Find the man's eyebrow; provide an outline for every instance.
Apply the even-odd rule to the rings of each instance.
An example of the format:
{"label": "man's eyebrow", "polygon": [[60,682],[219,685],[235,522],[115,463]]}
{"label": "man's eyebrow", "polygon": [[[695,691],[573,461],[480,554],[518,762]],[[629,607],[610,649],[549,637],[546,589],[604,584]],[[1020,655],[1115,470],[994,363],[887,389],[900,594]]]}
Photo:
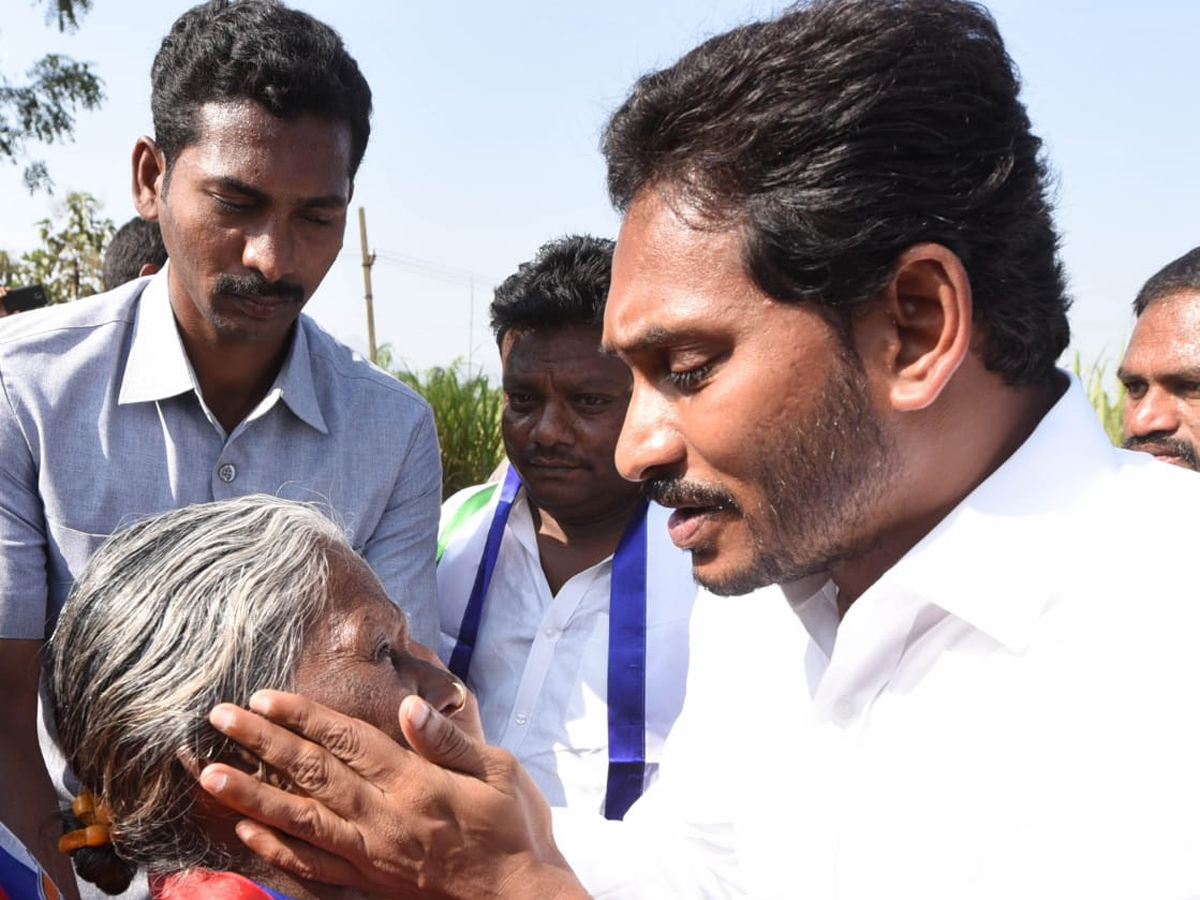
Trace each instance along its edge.
{"label": "man's eyebrow", "polygon": [[681,332],[661,326],[650,326],[619,347],[606,342],[602,346],[603,352],[613,355],[624,354],[637,354],[678,340]]}
{"label": "man's eyebrow", "polygon": [[[268,199],[267,194],[251,185],[230,176],[216,176],[209,182],[214,186],[243,195],[260,203]],[[303,199],[303,205],[307,207],[332,208],[338,208],[345,207],[348,203],[348,199],[344,194],[337,193]]]}

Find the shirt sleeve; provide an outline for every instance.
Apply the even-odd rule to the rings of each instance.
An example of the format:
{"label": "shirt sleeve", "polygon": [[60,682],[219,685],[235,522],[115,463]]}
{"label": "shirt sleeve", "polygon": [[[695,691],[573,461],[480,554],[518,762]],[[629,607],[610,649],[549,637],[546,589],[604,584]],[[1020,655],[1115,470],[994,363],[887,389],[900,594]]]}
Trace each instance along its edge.
{"label": "shirt sleeve", "polygon": [[47,546],[45,516],[37,485],[37,474],[32,447],[19,421],[8,386],[0,372],[0,638],[21,639],[45,639],[48,616]]}
{"label": "shirt sleeve", "polygon": [[408,616],[411,637],[436,650],[438,633],[434,560],[440,507],[442,474],[438,441],[431,409],[424,407],[423,414],[415,428],[385,512],[364,548],[365,558],[378,576],[389,596]]}

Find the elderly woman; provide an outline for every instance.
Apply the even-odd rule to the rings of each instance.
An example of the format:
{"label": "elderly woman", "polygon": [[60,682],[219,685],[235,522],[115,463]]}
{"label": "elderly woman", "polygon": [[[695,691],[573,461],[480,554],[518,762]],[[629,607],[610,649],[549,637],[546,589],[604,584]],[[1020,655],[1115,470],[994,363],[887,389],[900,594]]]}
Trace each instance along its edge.
{"label": "elderly woman", "polygon": [[206,722],[209,711],[222,700],[243,704],[260,688],[286,688],[369,722],[403,743],[396,712],[403,697],[415,692],[449,715],[462,709],[468,698],[460,683],[433,662],[431,653],[409,643],[405,618],[337,527],[313,508],[263,495],[188,507],[141,521],[112,538],[95,554],[64,607],[48,649],[46,666],[58,729],[71,768],[87,791],[75,805],[83,823],[63,840],[81,875],[113,893],[126,887],[137,866],[149,873],[152,895],[167,900],[182,898],[312,897],[303,884],[264,865],[237,841],[234,817],[200,792],[193,776],[208,762],[220,760],[260,771]]}

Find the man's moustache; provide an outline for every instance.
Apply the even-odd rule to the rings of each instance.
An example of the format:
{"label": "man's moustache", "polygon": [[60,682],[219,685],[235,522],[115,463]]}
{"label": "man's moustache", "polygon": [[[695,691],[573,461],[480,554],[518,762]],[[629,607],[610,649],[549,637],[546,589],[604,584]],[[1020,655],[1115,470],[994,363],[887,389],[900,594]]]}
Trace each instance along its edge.
{"label": "man's moustache", "polygon": [[213,289],[215,293],[232,294],[256,298],[276,298],[300,304],[304,297],[303,287],[294,283],[283,281],[269,281],[265,279],[227,274],[217,276]]}
{"label": "man's moustache", "polygon": [[644,484],[644,490],[647,496],[662,506],[678,508],[691,507],[714,508],[737,510],[738,506],[732,496],[718,486],[696,482],[689,482],[678,476],[665,476],[648,479]]}

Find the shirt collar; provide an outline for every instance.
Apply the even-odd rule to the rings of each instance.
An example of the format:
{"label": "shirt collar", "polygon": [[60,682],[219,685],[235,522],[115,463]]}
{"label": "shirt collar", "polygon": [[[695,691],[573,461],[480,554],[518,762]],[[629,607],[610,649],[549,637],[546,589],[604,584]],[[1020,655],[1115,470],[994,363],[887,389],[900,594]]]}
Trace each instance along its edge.
{"label": "shirt collar", "polygon": [[179,395],[195,389],[194,377],[176,327],[168,296],[168,262],[144,287],[137,305],[129,354],[122,380],[118,400],[119,404],[154,401]]}
{"label": "shirt collar", "polygon": [[1018,450],[855,602],[856,606],[869,598],[918,599],[946,610],[1017,653],[1026,646],[1052,593],[1030,583],[1031,573],[1052,573],[1071,515],[1096,497],[1095,483],[1117,471],[1112,445],[1097,420],[1078,379],[1070,375],[1070,386]]}
{"label": "shirt collar", "polygon": [[[199,387],[179,334],[169,300],[168,261],[144,288],[137,306],[129,355],[121,385],[118,402],[122,404],[157,401],[193,391],[200,397]],[[330,432],[321,411],[314,382],[306,319],[302,315],[298,319],[287,355],[279,374],[259,409],[263,409],[279,398],[302,420],[324,435]]]}
{"label": "shirt collar", "polygon": [[290,349],[276,381],[276,386],[280,389],[282,399],[295,415],[322,434],[328,434],[329,430],[321,410],[313,377],[312,357],[310,353],[308,320],[302,314],[297,320]]}

